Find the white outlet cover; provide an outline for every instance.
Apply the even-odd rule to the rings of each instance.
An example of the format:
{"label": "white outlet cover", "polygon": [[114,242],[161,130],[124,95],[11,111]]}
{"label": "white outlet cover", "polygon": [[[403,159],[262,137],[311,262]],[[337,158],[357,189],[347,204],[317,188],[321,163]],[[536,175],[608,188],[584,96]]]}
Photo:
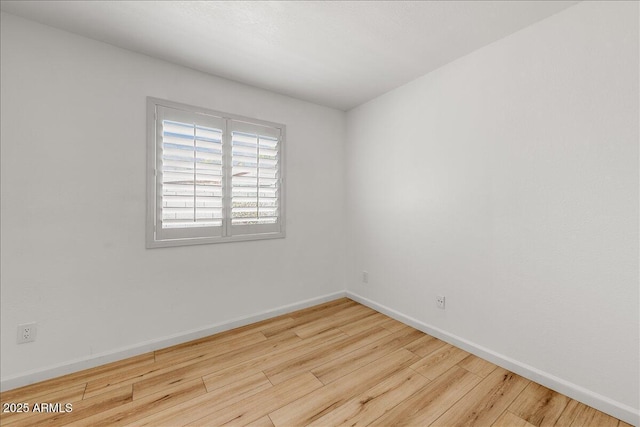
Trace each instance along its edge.
{"label": "white outlet cover", "polygon": [[37,333],[37,325],[34,321],[33,323],[19,324],[17,330],[17,343],[19,344],[31,342],[35,341]]}
{"label": "white outlet cover", "polygon": [[436,303],[438,308],[444,309],[445,307],[445,296],[437,296],[436,299]]}

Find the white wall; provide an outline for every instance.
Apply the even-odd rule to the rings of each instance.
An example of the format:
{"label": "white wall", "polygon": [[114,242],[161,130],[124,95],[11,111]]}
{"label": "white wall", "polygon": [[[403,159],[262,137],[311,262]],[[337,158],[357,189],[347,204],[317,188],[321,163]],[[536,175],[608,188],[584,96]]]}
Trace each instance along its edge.
{"label": "white wall", "polygon": [[[1,24],[1,219],[1,368],[3,380],[54,366],[168,337],[324,295],[344,290],[343,235],[344,113],[211,76],[47,27],[3,13]],[[146,250],[145,242],[146,95],[286,124],[287,128],[287,237],[283,239]],[[38,321],[38,341],[23,345],[16,345],[16,325],[27,321]]]}
{"label": "white wall", "polygon": [[[547,379],[554,378],[605,402],[637,414],[639,398],[638,155],[638,2],[583,2],[462,58],[347,113],[348,246],[348,289],[357,295],[458,338],[540,372]],[[446,311],[436,309],[435,298],[440,293],[447,297]],[[362,270],[369,271],[369,285],[361,283]]]}

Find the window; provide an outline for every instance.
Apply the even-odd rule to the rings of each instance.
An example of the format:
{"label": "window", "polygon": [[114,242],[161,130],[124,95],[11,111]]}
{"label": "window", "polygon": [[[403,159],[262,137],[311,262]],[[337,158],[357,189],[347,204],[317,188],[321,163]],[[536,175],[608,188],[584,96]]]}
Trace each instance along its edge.
{"label": "window", "polygon": [[147,248],[284,237],[283,148],[285,126],[148,97],[147,106],[148,121]]}

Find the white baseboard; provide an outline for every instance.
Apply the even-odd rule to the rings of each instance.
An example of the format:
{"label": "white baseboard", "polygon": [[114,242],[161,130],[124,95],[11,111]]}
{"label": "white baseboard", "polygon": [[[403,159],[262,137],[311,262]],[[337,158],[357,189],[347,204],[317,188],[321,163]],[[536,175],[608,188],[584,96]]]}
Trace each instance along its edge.
{"label": "white baseboard", "polygon": [[252,315],[234,319],[206,327],[152,340],[139,344],[66,362],[46,368],[23,373],[0,380],[0,391],[5,391],[53,378],[113,362],[201,338],[277,316],[347,296],[345,291],[338,292],[306,300],[264,311]]}
{"label": "white baseboard", "polygon": [[640,411],[555,376],[471,342],[394,310],[388,307],[347,290],[346,296],[351,299],[389,316],[412,327],[442,340],[528,379],[601,411],[620,419],[635,426],[640,426]]}

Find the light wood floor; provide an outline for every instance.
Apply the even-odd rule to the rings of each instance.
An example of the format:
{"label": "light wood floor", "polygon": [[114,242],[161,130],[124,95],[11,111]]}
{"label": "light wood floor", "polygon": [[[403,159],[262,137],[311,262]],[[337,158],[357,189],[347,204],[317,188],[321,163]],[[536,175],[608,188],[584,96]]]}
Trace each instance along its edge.
{"label": "light wood floor", "polygon": [[623,422],[490,363],[348,299],[341,299],[195,341],[3,393],[0,397],[1,403],[72,403],[72,411],[64,413],[2,413],[0,423],[11,427],[44,425],[115,426],[125,425],[198,426],[238,425],[263,426],[313,426],[358,425],[391,426],[572,426],[629,426]]}

